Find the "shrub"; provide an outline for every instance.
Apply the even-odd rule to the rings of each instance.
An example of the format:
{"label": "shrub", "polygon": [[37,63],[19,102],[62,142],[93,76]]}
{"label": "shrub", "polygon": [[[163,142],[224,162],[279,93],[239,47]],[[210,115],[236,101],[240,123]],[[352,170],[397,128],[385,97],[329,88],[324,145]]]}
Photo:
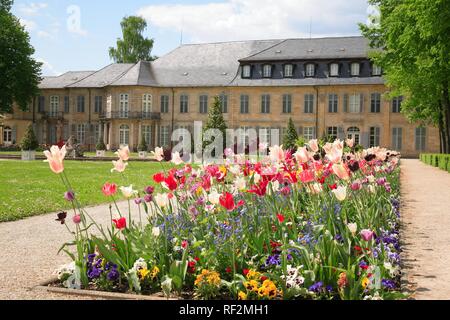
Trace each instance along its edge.
{"label": "shrub", "polygon": [[298,135],[294,124],[292,118],[290,118],[288,124],[287,130],[285,135],[283,139],[283,145],[285,149],[290,150],[294,150],[296,146],[296,143],[298,139]]}
{"label": "shrub", "polygon": [[103,136],[101,134],[99,138],[99,139],[96,145],[96,150],[103,151],[105,151],[107,148],[104,142]]}
{"label": "shrub", "polygon": [[140,145],[139,143],[138,147],[138,151],[141,152],[148,151],[148,147],[147,142],[146,142],[144,133],[142,133]]}
{"label": "shrub", "polygon": [[21,149],[25,151],[34,151],[39,147],[39,143],[34,132],[33,126],[29,125],[26,132],[24,137],[20,145]]}
{"label": "shrub", "polygon": [[448,171],[450,174],[450,154],[421,154],[420,157],[420,161],[424,162],[426,164],[431,165],[445,171]]}

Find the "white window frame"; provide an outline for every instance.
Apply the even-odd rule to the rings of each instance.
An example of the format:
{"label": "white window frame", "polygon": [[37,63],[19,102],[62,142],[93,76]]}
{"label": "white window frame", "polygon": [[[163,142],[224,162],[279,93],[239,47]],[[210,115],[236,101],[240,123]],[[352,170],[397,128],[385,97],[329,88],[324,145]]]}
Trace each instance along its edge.
{"label": "white window frame", "polygon": [[360,113],[361,111],[361,95],[359,94],[352,94],[350,95],[349,96],[349,103],[348,112],[351,113]]}
{"label": "white window frame", "polygon": [[339,104],[339,95],[335,93],[330,93],[328,96],[328,113],[336,113],[338,112]]}
{"label": "white window frame", "polygon": [[3,134],[3,143],[6,145],[12,145],[13,141],[12,136],[13,136],[13,132],[12,128],[7,126],[8,127],[4,127]]}
{"label": "white window frame", "polygon": [[272,76],[272,67],[273,69],[272,65],[268,64],[264,64],[266,65],[263,65],[263,77],[266,78],[271,78]]}
{"label": "white window frame", "polygon": [[120,94],[119,97],[119,109],[120,117],[123,118],[128,118],[129,116],[129,94]]}
{"label": "white window frame", "polygon": [[401,151],[403,147],[403,128],[399,127],[396,127],[392,128],[392,149],[396,151]]}
{"label": "white window frame", "polygon": [[271,104],[271,98],[270,94],[263,94],[261,97],[261,113],[264,114],[270,114]]}
{"label": "white window frame", "polygon": [[208,112],[208,97],[209,99],[208,95],[204,94],[203,94],[199,96],[199,113],[202,114],[207,114]]}
{"label": "white window frame", "polygon": [[130,126],[126,124],[122,124],[119,128],[119,142],[120,146],[128,146],[130,142]]}
{"label": "white window frame", "polygon": [[315,101],[315,99],[314,94],[305,94],[304,99],[304,113],[307,114],[312,114],[314,113],[315,105],[314,107]]}
{"label": "white window frame", "polygon": [[315,64],[311,63],[307,63],[309,64],[306,64],[305,69],[305,73],[306,77],[314,77],[315,75]]}
{"label": "white window frame", "polygon": [[50,96],[50,116],[57,116],[59,108],[59,96]]}
{"label": "white window frame", "polygon": [[160,126],[160,141],[161,147],[168,147],[170,143],[169,138],[170,140],[169,133],[169,126]]}
{"label": "white window frame", "polygon": [[259,139],[260,143],[267,143],[268,146],[271,146],[271,127],[260,127],[259,130],[258,135],[259,133]]}
{"label": "white window frame", "polygon": [[240,114],[249,114],[250,109],[249,111],[250,103],[249,105],[250,99],[249,95],[245,94],[241,94],[240,99]]}
{"label": "white window frame", "polygon": [[350,127],[347,131],[347,138],[349,139],[353,139],[355,145],[359,145],[361,142],[361,132],[360,128],[356,127]]}
{"label": "white window frame", "polygon": [[330,69],[329,71],[330,77],[335,77],[339,76],[339,64],[337,63],[333,63],[331,64],[330,65]]}
{"label": "white window frame", "polygon": [[152,143],[152,126],[150,125],[142,125],[141,130],[142,130],[142,134],[144,137],[147,145],[150,146]]}
{"label": "white window frame", "polygon": [[315,127],[303,127],[303,136],[305,140],[309,141],[315,138]]}
{"label": "white window frame", "polygon": [[380,127],[370,127],[369,132],[369,148],[381,146],[380,145],[380,141],[381,131]]}
{"label": "white window frame", "polygon": [[283,94],[282,101],[283,105],[282,106],[282,111],[284,114],[288,114],[292,113],[292,94]]}
{"label": "white window frame", "polygon": [[86,132],[86,125],[84,124],[78,124],[77,127],[77,143],[81,144],[85,144]]}
{"label": "white window frame", "polygon": [[330,137],[334,138],[335,141],[338,137],[338,127],[334,126],[329,126],[331,127],[327,127],[327,136]]}
{"label": "white window frame", "polygon": [[375,64],[373,64],[372,69],[372,76],[381,76],[382,74],[382,68],[379,66]]}
{"label": "white window frame", "polygon": [[165,114],[169,112],[169,99],[170,101],[169,95],[164,95],[164,94],[159,98],[161,99],[160,103],[161,113]]}
{"label": "white window frame", "polygon": [[416,151],[426,151],[427,129],[426,127],[417,127],[419,128],[415,128],[415,147]]}
{"label": "white window frame", "polygon": [[250,78],[251,76],[251,66],[249,65],[245,65],[243,66],[242,77],[245,78]]}
{"label": "white window frame", "polygon": [[356,62],[351,64],[351,76],[359,76],[360,74],[360,70],[361,66],[360,63],[356,63]]}
{"label": "white window frame", "polygon": [[152,94],[143,94],[142,101],[142,112],[143,112],[145,117],[147,117],[149,113],[153,112],[152,111],[153,103],[153,99]]}
{"label": "white window frame", "polygon": [[294,68],[293,64],[285,64],[284,67],[284,77],[289,78],[293,77],[293,72]]}

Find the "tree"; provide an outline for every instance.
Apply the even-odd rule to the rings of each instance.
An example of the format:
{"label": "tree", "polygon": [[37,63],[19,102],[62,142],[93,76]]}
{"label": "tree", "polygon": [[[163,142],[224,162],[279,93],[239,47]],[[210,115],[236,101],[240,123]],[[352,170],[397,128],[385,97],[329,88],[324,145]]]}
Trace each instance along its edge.
{"label": "tree", "polygon": [[30,102],[39,92],[38,85],[40,81],[41,67],[41,63],[37,62],[32,56],[36,50],[30,45],[29,35],[16,17],[10,11],[13,2],[9,0],[0,0],[0,26],[1,26],[0,39],[0,113],[11,113],[13,109],[13,103],[16,102],[20,109],[26,110]]}
{"label": "tree", "polygon": [[123,39],[117,39],[117,48],[111,47],[109,49],[110,58],[117,63],[136,63],[139,61],[152,61],[156,59],[156,57],[152,56],[151,52],[153,48],[154,40],[152,39],[145,38],[143,34],[147,27],[147,22],[142,17],[134,16],[124,17],[121,24]]}
{"label": "tree", "polygon": [[138,151],[143,152],[148,151],[148,146],[145,138],[145,134],[143,132],[141,136],[141,141],[139,145],[138,146]]}
{"label": "tree", "polygon": [[450,9],[449,0],[437,0],[433,1],[421,0],[370,0],[369,3],[378,7],[380,12],[379,16],[373,17],[371,23],[367,25],[359,25],[363,35],[369,39],[371,47],[377,50],[370,54],[375,63],[383,68],[388,86],[391,90],[390,97],[403,95],[405,99],[402,105],[402,112],[412,121],[435,125],[439,128],[441,140],[441,152],[450,153]]}
{"label": "tree", "polygon": [[96,145],[96,150],[103,151],[105,151],[107,148],[104,142],[104,139],[102,134],[100,134],[99,138]]}
{"label": "tree", "polygon": [[[208,117],[206,124],[203,129],[203,134],[210,129],[217,129],[221,131],[223,139],[223,151],[226,147],[226,134],[227,126],[223,116],[220,98],[218,96],[214,97],[214,101],[212,106],[209,110]],[[203,139],[203,149],[214,141]]]}
{"label": "tree", "polygon": [[20,144],[22,150],[27,151],[32,151],[36,150],[39,146],[39,143],[36,136],[34,132],[33,125],[29,125],[27,129],[26,133]]}
{"label": "tree", "polygon": [[285,150],[293,150],[297,147],[298,134],[297,132],[294,124],[292,118],[289,118],[288,126],[287,129],[286,133],[283,138],[283,146]]}

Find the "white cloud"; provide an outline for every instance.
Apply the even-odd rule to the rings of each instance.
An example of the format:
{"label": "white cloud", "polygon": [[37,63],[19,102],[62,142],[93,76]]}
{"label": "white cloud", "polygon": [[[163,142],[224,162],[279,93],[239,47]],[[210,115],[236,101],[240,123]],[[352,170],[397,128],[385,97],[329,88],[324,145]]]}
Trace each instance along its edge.
{"label": "white cloud", "polygon": [[277,38],[300,37],[309,37],[310,21],[312,21],[312,36],[343,35],[358,34],[357,22],[366,22],[368,5],[366,0],[264,0],[225,0],[220,3],[210,3],[194,5],[152,5],[141,8],[138,13],[156,27],[171,29],[179,32],[182,30],[194,42],[238,40]]}
{"label": "white cloud", "polygon": [[35,16],[39,14],[39,11],[48,7],[48,4],[46,3],[32,3],[28,4],[20,4],[18,7],[19,12],[24,15],[29,16]]}
{"label": "white cloud", "polygon": [[36,22],[35,21],[22,18],[19,18],[19,21],[22,26],[29,32],[36,30],[37,26]]}
{"label": "white cloud", "polygon": [[42,72],[44,76],[57,76],[62,74],[63,73],[54,68],[54,66],[44,59],[42,58],[36,58],[36,61],[40,62],[43,64],[42,67]]}

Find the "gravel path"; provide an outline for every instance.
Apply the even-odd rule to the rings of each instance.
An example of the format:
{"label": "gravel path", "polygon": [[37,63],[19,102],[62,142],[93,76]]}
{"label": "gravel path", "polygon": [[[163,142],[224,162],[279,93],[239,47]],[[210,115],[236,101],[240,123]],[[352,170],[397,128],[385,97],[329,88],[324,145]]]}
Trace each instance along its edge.
{"label": "gravel path", "polygon": [[[72,296],[53,294],[42,291],[29,289],[49,279],[56,268],[71,261],[64,252],[57,256],[57,253],[62,244],[73,239],[65,227],[55,220],[57,214],[47,214],[49,215],[38,216],[19,221],[0,224],[0,299],[73,299]],[[110,223],[109,204],[86,209],[99,224]],[[122,212],[128,212],[127,202],[118,204]],[[69,227],[73,229],[70,212],[67,221]]]}
{"label": "gravel path", "polygon": [[418,160],[402,160],[402,171],[401,175],[402,191],[402,239],[403,243],[404,283],[416,300],[450,299],[450,174],[437,168],[423,164]]}

